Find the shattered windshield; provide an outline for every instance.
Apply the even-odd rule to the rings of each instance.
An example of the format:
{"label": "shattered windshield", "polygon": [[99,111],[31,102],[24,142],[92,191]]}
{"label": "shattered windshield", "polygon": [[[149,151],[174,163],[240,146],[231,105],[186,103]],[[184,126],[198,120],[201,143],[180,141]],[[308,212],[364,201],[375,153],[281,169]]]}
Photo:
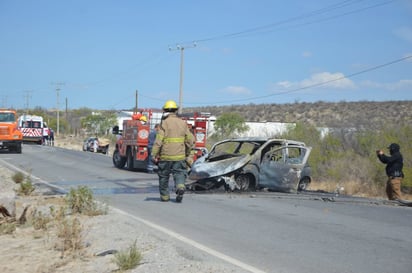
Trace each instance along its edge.
{"label": "shattered windshield", "polygon": [[227,141],[216,145],[209,155],[209,159],[212,159],[217,160],[216,158],[222,159],[221,157],[233,156],[250,155],[254,153],[262,144],[262,143],[251,141]]}

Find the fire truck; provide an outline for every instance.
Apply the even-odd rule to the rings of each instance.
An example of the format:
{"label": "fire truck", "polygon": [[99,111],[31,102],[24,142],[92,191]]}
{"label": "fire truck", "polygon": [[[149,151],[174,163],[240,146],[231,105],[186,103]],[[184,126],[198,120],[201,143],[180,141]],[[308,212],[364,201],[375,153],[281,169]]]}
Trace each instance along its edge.
{"label": "fire truck", "polygon": [[18,124],[19,128],[23,135],[23,141],[28,142],[35,142],[39,144],[42,144],[43,134],[43,130],[48,127],[47,126],[43,121],[43,117],[34,115],[29,115],[23,114],[25,115],[20,116],[18,120]]}
{"label": "fire truck", "polygon": [[[113,162],[114,166],[121,169],[125,167],[128,170],[146,170],[149,158],[148,143],[149,132],[153,129],[156,123],[161,123],[161,119],[162,113],[149,110],[143,110],[138,113],[147,117],[148,122],[144,124],[136,118],[137,113],[134,114],[131,119],[124,120],[122,125],[123,127],[121,131],[118,126],[113,127],[112,133],[117,135],[118,139],[113,154]],[[206,113],[193,113],[191,114],[184,114],[180,116],[183,120],[185,120],[195,137],[195,147],[191,155],[192,159],[188,163],[194,162],[199,157],[206,153],[207,153],[206,143],[207,137],[207,124],[210,114]]]}

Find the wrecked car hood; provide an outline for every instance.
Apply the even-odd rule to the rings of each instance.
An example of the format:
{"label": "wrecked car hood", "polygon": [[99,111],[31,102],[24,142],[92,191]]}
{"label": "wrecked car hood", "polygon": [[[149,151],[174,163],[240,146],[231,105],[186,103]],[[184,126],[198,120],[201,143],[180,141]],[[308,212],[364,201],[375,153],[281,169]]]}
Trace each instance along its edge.
{"label": "wrecked car hood", "polygon": [[189,176],[189,179],[194,180],[198,180],[220,176],[228,174],[241,168],[247,164],[251,160],[252,156],[250,155],[241,155],[233,157],[222,160],[211,162],[206,161],[206,156],[198,159],[192,166]]}

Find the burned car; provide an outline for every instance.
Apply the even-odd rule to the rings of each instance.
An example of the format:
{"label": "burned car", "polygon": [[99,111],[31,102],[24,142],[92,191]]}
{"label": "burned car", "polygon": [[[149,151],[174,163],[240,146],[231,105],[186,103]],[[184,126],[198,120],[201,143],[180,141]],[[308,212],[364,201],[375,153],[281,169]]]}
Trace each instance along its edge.
{"label": "burned car", "polygon": [[293,192],[304,190],[311,181],[310,168],[307,163],[312,147],[308,147],[302,142],[292,140],[265,138],[238,138],[224,140],[217,143],[213,146],[210,152],[196,160],[191,167],[189,174],[190,181],[186,185],[188,189],[195,190],[206,190],[219,188],[223,187],[227,190],[251,191],[265,189],[272,191]]}

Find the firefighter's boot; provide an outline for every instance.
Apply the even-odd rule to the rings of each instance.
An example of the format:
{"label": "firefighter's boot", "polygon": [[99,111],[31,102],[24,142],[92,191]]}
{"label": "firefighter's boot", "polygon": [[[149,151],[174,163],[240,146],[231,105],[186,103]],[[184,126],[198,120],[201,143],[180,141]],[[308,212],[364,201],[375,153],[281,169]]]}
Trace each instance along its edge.
{"label": "firefighter's boot", "polygon": [[171,198],[167,195],[161,195],[160,198],[162,202],[168,202],[170,199]]}
{"label": "firefighter's boot", "polygon": [[177,203],[181,203],[183,198],[183,196],[185,192],[185,188],[183,187],[178,187],[177,191],[176,192],[176,201]]}

